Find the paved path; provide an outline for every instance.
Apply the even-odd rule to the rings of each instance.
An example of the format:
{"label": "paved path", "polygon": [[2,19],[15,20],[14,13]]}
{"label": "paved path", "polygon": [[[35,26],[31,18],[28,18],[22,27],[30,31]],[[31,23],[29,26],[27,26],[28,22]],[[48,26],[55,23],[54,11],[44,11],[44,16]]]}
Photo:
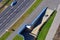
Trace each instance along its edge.
{"label": "paved path", "polygon": [[53,10],[57,8],[57,7],[60,2],[60,0],[42,0],[44,1],[40,4],[39,5],[32,13],[28,18],[27,16],[27,19],[22,23],[24,24],[20,25],[21,26],[17,29],[15,30],[17,31],[13,32],[9,38],[10,39],[16,35],[18,31],[20,32],[24,27],[25,24],[29,24],[32,23],[32,22],[42,10],[43,8],[48,7],[51,9],[53,9]]}
{"label": "paved path", "polygon": [[[22,12],[25,13],[32,6],[33,3],[36,2],[33,0],[31,1],[31,0],[27,3],[30,4],[30,7],[27,8],[28,5],[24,7],[27,8],[25,11],[24,11],[24,8],[23,9]],[[12,40],[16,33],[17,34],[17,31],[15,32],[7,38],[7,40]],[[20,19],[19,17],[18,19]],[[23,12],[24,11],[24,12]],[[14,35],[14,36],[13,36]]]}
{"label": "paved path", "polygon": [[60,4],[57,9],[57,13],[54,20],[50,29],[47,35],[45,40],[53,40],[55,34],[59,26],[60,22]]}

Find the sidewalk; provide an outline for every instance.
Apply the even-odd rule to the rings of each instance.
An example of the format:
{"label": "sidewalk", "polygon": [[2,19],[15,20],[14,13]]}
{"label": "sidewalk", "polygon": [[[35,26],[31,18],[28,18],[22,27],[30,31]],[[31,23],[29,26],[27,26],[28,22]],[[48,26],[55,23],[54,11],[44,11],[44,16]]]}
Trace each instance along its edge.
{"label": "sidewalk", "polygon": [[54,20],[48,33],[45,40],[53,40],[55,34],[59,26],[60,22],[60,4],[57,9],[57,13],[55,19]]}

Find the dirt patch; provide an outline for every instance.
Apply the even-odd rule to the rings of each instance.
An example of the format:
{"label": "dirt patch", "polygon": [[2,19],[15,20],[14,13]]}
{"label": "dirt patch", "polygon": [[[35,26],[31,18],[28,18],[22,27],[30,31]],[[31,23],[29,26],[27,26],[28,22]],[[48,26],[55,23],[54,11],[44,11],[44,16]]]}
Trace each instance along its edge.
{"label": "dirt patch", "polygon": [[54,40],[60,40],[60,24],[59,27],[53,39]]}
{"label": "dirt patch", "polygon": [[0,4],[0,8],[2,6],[1,2]]}

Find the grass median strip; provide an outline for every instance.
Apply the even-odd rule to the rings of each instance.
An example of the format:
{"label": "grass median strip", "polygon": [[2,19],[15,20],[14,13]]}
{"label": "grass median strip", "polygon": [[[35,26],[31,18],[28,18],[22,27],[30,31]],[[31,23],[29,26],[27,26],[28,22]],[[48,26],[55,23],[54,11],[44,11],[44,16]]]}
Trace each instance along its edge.
{"label": "grass median strip", "polygon": [[6,32],[0,39],[1,40],[6,40],[6,39],[10,34],[10,32]]}
{"label": "grass median strip", "polygon": [[10,5],[13,0],[4,0],[0,3],[4,5],[6,4],[9,4]]}
{"label": "grass median strip", "polygon": [[[28,17],[32,12],[42,1],[43,0],[36,0],[36,2],[27,10],[29,11],[25,11],[27,12],[15,23],[9,30],[9,33],[6,32],[4,35],[7,37],[2,36],[0,40],[4,38],[4,40],[10,35],[12,31],[11,29],[16,29],[24,22],[24,18],[25,20],[27,16]],[[8,36],[7,35],[8,33]],[[18,37],[17,36],[17,38],[18,38]]]}
{"label": "grass median strip", "polygon": [[19,35],[16,35],[14,39],[12,40],[23,40],[23,37]]}
{"label": "grass median strip", "polygon": [[2,0],[1,4],[5,4],[8,0]]}
{"label": "grass median strip", "polygon": [[15,29],[14,30],[20,26],[24,21],[32,12],[41,2],[43,0],[36,0],[36,1],[28,10],[17,22],[9,29],[11,32],[11,29]]}
{"label": "grass median strip", "polygon": [[2,6],[0,8],[0,12],[4,11],[7,7],[11,4],[12,0],[3,0],[0,4],[2,4]]}
{"label": "grass median strip", "polygon": [[38,38],[37,36],[37,40],[45,40],[47,34],[52,23],[56,14],[56,11],[54,11],[52,15],[49,19],[44,25],[45,26],[41,26],[43,27],[39,33]]}
{"label": "grass median strip", "polygon": [[[19,19],[18,22],[20,21],[20,23],[15,23],[17,24],[13,26],[13,30],[14,28],[17,29],[15,27],[19,26],[19,24],[21,24],[24,20],[25,18],[29,16],[32,12],[42,1],[43,0],[36,0],[36,2],[30,7],[32,8],[28,8],[30,9],[22,16],[23,17]],[[19,40],[23,40],[19,38],[16,36],[18,35],[16,35],[13,40],[17,39]],[[20,35],[19,37],[21,37]]]}

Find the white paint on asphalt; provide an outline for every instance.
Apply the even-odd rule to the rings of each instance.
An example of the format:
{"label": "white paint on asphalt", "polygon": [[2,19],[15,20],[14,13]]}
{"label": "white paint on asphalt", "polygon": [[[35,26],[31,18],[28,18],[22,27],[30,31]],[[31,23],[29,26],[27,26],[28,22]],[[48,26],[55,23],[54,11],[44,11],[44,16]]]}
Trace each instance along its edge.
{"label": "white paint on asphalt", "polygon": [[16,32],[14,32],[10,35],[10,39],[12,36],[13,34],[13,38],[17,33],[19,30],[20,32],[24,24],[28,24],[32,22],[35,17],[39,14],[44,7],[49,7],[51,9],[56,9],[57,6],[60,2],[59,0],[45,0],[40,4],[39,5],[32,13],[28,18],[27,16],[27,19],[23,22],[22,26],[21,24],[19,28],[14,31]]}
{"label": "white paint on asphalt", "polygon": [[[6,40],[12,40],[14,38],[18,31],[17,30],[11,34]],[[13,23],[10,27],[16,23],[20,18],[23,14],[24,16],[24,13],[36,2],[34,1],[24,12],[17,20]],[[32,0],[30,0],[30,1],[31,1]],[[8,27],[8,29],[9,29],[9,28]],[[13,35],[15,36],[12,36]]]}
{"label": "white paint on asphalt", "polygon": [[[18,9],[23,3],[24,2],[26,1],[23,1],[14,11],[6,18],[8,19],[10,16],[11,15],[17,10],[18,10]],[[2,21],[5,22],[6,20]],[[6,13],[7,14],[9,11]]]}

